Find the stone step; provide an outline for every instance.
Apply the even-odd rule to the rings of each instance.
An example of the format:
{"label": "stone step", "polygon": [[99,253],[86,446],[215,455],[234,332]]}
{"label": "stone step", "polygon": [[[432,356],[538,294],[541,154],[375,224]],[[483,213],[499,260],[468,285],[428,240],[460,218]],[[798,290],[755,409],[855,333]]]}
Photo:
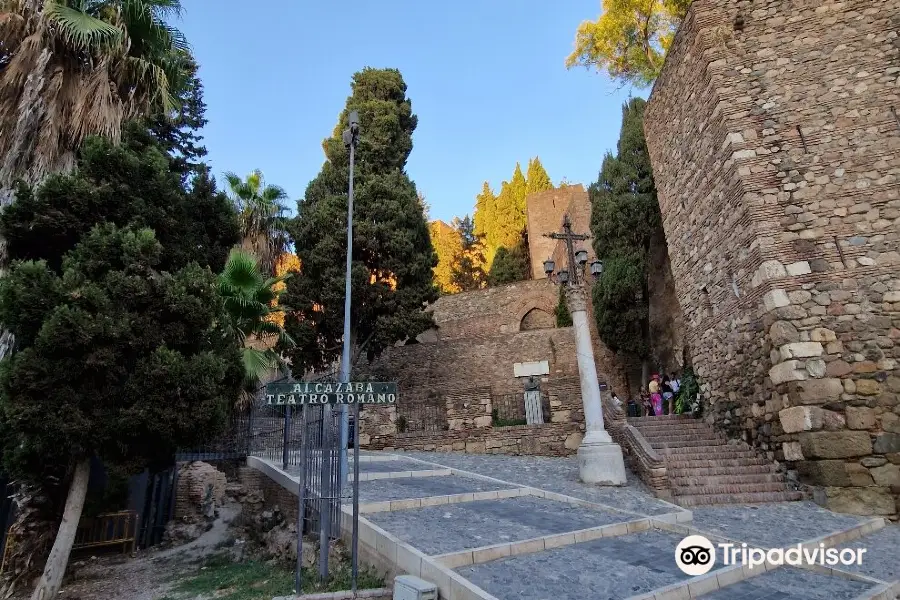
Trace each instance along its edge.
{"label": "stone step", "polygon": [[792,501],[801,500],[805,497],[801,491],[783,491],[781,492],[766,492],[731,494],[688,495],[684,496],[677,496],[673,498],[676,503],[683,507],[722,504],[745,504]]}
{"label": "stone step", "polygon": [[658,447],[655,445],[652,447],[665,457],[671,457],[672,460],[679,460],[721,458],[726,458],[730,459],[739,458],[756,458],[759,456],[750,449],[742,448],[736,448],[726,445],[715,447],[711,446],[670,448],[662,447]]}
{"label": "stone step", "polygon": [[785,483],[785,478],[783,474],[776,472],[754,473],[744,473],[742,472],[737,474],[705,475],[673,475],[669,472],[669,480],[672,485],[676,487],[683,488],[695,486],[708,486],[738,484],[748,484],[776,482]]}
{"label": "stone step", "polygon": [[716,430],[709,426],[704,424],[703,426],[693,426],[687,427],[679,425],[677,426],[660,426],[656,425],[650,426],[645,426],[637,425],[634,427],[644,434],[649,435],[702,435],[707,434],[716,435]]}
{"label": "stone step", "polygon": [[674,440],[651,438],[647,438],[654,448],[660,448],[664,447],[673,448],[697,448],[708,447],[712,448],[725,447],[730,447],[725,439],[690,439]]}
{"label": "stone step", "polygon": [[788,491],[785,482],[762,482],[760,483],[747,483],[693,486],[684,487],[678,486],[673,486],[672,491],[674,496],[709,495],[778,492]]}
{"label": "stone step", "polygon": [[666,457],[666,464],[667,468],[673,468],[677,469],[699,467],[745,467],[755,465],[766,465],[770,463],[764,459],[758,457],[724,458],[718,458],[707,456],[700,458],[701,455],[685,455],[690,458],[680,456],[676,457]]}
{"label": "stone step", "polygon": [[693,452],[673,453],[669,453],[664,450],[658,451],[667,463],[674,462],[701,461],[734,460],[749,459],[747,460],[760,459],[760,457],[753,452],[748,450],[743,451],[719,452],[715,449],[711,448],[705,451],[702,449],[692,448]]}
{"label": "stone step", "polygon": [[659,416],[628,417],[628,422],[633,424],[656,423],[662,424],[665,423],[679,423],[683,422],[704,423],[702,421],[698,421],[691,416],[679,415],[663,415]]}
{"label": "stone step", "polygon": [[759,465],[750,465],[739,467],[730,466],[674,467],[670,464],[667,464],[667,474],[671,477],[696,477],[729,476],[767,474],[777,473],[775,465],[769,463]]}

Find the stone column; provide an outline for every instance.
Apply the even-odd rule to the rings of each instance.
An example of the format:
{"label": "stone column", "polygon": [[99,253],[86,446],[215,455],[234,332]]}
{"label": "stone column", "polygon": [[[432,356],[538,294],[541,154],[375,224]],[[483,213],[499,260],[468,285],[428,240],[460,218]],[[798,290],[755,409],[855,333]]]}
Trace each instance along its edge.
{"label": "stone column", "polygon": [[586,483],[606,485],[625,485],[626,478],[622,451],[605,430],[599,385],[587,317],[586,292],[584,287],[567,285],[565,289],[568,307],[572,318],[576,341],[577,362],[578,366],[586,429],[585,435],[577,451],[580,479]]}

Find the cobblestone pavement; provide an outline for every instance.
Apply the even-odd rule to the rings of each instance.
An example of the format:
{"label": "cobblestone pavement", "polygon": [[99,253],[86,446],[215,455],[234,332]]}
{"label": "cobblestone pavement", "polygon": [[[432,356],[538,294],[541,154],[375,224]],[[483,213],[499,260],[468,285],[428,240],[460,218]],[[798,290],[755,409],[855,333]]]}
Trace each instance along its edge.
{"label": "cobblestone pavement", "polygon": [[588,509],[576,505],[529,496],[469,502],[398,511],[368,514],[366,518],[406,542],[427,554],[435,555],[506,542],[522,540],[620,522],[628,519],[620,514]]}
{"label": "cobblestone pavement", "polygon": [[688,578],[676,566],[673,558],[675,547],[681,538],[677,535],[658,531],[648,531],[621,537],[602,539],[543,552],[501,559],[488,563],[460,568],[456,571],[500,600],[584,600],[615,600],[647,592]]}
{"label": "cobblestone pavement", "polygon": [[742,505],[699,507],[692,507],[694,527],[738,541],[765,547],[778,547],[810,540],[830,532],[851,527],[866,519],[862,517],[835,513],[822,508],[812,502],[787,502],[755,505]]}
{"label": "cobblestone pavement", "polygon": [[373,502],[416,498],[508,489],[515,486],[497,484],[479,479],[457,476],[445,476],[443,477],[418,477],[361,481],[359,486],[360,494],[360,502]]}
{"label": "cobblestone pavement", "polygon": [[868,584],[839,577],[831,576],[791,567],[783,567],[743,581],[712,593],[701,596],[704,600],[852,600],[873,587]]}
{"label": "cobblestone pavement", "polygon": [[890,524],[881,530],[840,547],[845,548],[866,548],[860,565],[843,566],[839,567],[844,570],[860,573],[886,581],[900,580],[900,525]]}
{"label": "cobblestone pavement", "polygon": [[578,481],[578,464],[575,458],[558,458],[527,456],[483,455],[424,452],[404,452],[398,454],[432,462],[448,467],[468,471],[514,483],[568,495],[576,498],[608,505],[624,510],[644,515],[655,515],[673,512],[672,506],[655,498],[638,478],[629,471],[627,486],[608,488],[586,485]]}

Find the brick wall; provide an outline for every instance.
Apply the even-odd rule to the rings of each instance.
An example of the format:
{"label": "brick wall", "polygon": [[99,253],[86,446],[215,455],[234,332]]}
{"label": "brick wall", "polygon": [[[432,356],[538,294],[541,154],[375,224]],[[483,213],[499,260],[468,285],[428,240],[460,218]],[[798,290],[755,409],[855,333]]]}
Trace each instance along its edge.
{"label": "brick wall", "polygon": [[360,445],[366,449],[454,451],[477,453],[491,453],[563,456],[574,453],[582,436],[584,418],[578,377],[545,377],[541,389],[549,396],[550,410],[550,422],[543,425],[502,427],[493,427],[491,417],[493,408],[490,388],[476,387],[453,391],[440,396],[437,401],[446,416],[446,430],[400,432],[397,423],[400,416],[407,416],[410,422],[417,408],[415,399],[406,400],[404,396],[396,407],[364,407],[360,417]]}
{"label": "brick wall", "polygon": [[649,102],[645,123],[677,294],[685,316],[687,340],[708,401],[708,417],[733,436],[740,436],[797,469],[803,481],[822,486],[817,500],[840,511],[896,515],[900,487],[900,276],[900,124],[890,106],[899,106],[900,51],[896,43],[900,0],[866,1],[696,0],[677,35]]}
{"label": "brick wall", "polygon": [[573,202],[579,203],[590,212],[590,205],[588,200],[587,193],[582,185],[578,184],[535,193],[528,196],[526,200],[526,210],[529,252],[533,279],[544,279],[543,262],[554,253],[557,241],[544,237],[545,233],[556,232],[560,231],[564,214],[571,209]]}

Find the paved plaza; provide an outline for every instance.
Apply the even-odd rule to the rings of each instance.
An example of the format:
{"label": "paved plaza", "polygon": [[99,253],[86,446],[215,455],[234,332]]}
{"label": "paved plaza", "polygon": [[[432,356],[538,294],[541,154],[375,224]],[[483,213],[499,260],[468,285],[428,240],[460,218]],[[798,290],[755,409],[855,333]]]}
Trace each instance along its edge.
{"label": "paved plaza", "polygon": [[[688,510],[654,497],[631,472],[626,485],[616,489],[579,483],[577,459],[420,452],[367,454],[360,473],[378,473],[378,479],[361,479],[359,486],[362,517],[468,582],[464,598],[511,600],[614,600],[619,599],[664,600],[699,597],[714,600],[844,600],[896,598],[900,585],[900,527],[878,519],[834,513],[807,501],[699,507]],[[703,535],[714,542],[770,549],[805,543],[812,547],[867,548],[862,564],[844,567],[757,567],[753,572],[717,562],[709,574],[693,578],[681,571],[675,563],[675,547],[687,534]]]}

